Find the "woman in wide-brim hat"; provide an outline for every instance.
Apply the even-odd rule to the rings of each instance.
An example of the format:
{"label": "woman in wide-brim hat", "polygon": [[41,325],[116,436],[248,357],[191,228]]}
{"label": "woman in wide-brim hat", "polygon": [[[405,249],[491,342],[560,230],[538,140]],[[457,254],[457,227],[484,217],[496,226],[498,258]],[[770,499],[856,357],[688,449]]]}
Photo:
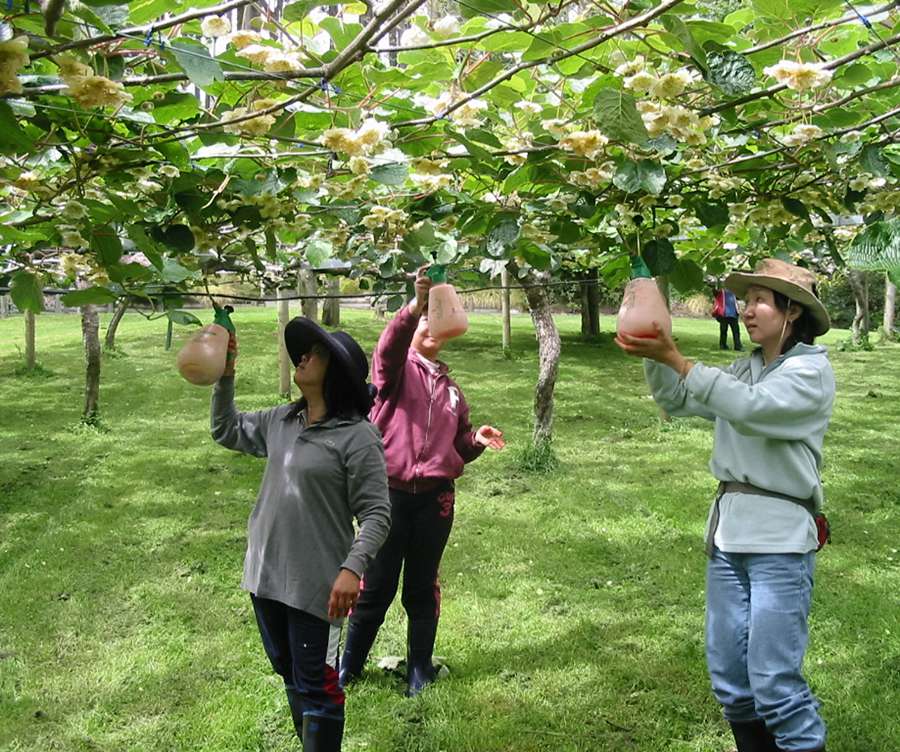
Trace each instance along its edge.
{"label": "woman in wide-brim hat", "polygon": [[[329,333],[310,320],[299,316],[288,323],[284,333],[285,346],[295,368],[294,379],[303,396],[296,402],[257,412],[239,412],[233,403],[236,342],[232,334],[227,370],[216,386],[212,401],[212,438],[227,448],[267,458],[259,495],[249,521],[242,587],[250,592],[262,643],[274,669],[284,680],[295,729],[305,747],[320,752],[336,752],[340,749],[344,722],[344,694],[338,682],[337,663],[340,625],[358,598],[360,579],[386,537],[391,523],[384,454],[380,434],[366,418],[372,401],[366,356],[356,341],[345,332]],[[360,525],[358,534],[354,533],[353,519]]]}
{"label": "woman in wide-brim hat", "polygon": [[825,349],[813,342],[831,327],[827,311],[818,298],[814,275],[810,271],[771,257],[760,262],[753,272],[735,272],[724,283],[744,301],[743,321],[756,350],[722,369],[685,359],[667,332],[659,328],[655,338],[639,339],[620,334],[620,346],[628,354],[645,358],[645,373],[656,402],[672,416],[701,416],[715,423],[715,441],[710,467],[719,484],[707,524],[707,603],[706,636],[707,661],[714,692],[733,731],[739,752],[824,751],[826,732],[816,701],[802,675],[816,552],[824,541],[815,521],[824,500],[820,478],[823,441],[833,406],[836,382]]}

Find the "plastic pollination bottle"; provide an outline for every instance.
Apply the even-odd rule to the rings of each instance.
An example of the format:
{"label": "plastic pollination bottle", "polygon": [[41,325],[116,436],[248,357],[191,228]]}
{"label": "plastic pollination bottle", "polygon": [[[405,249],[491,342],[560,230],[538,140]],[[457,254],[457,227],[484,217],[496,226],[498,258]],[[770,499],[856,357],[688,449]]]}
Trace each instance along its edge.
{"label": "plastic pollination bottle", "polygon": [[654,321],[664,330],[671,333],[671,317],[665,300],[643,259],[640,254],[640,238],[638,234],[638,254],[631,257],[631,279],[626,286],[622,303],[617,316],[617,333],[649,338],[655,337]]}
{"label": "plastic pollination bottle", "polygon": [[454,287],[446,282],[446,269],[440,265],[434,265],[428,268],[427,273],[433,284],[429,291],[428,314],[428,326],[431,336],[437,339],[445,340],[463,335],[468,330],[468,319]]}
{"label": "plastic pollination bottle", "polygon": [[178,369],[182,376],[192,384],[206,386],[216,383],[222,375],[225,369],[229,337],[229,332],[234,332],[235,328],[229,316],[229,307],[223,308],[214,303],[214,323],[206,326],[192,336],[179,352],[176,361]]}

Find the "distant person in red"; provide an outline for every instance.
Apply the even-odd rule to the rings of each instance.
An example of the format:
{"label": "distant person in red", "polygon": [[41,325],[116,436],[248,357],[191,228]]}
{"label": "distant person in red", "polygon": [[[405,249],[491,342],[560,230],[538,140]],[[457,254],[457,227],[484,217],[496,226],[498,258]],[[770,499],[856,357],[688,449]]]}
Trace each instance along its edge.
{"label": "distant person in red", "polygon": [[463,474],[465,464],[479,457],[486,447],[498,450],[505,446],[501,431],[487,424],[473,431],[469,418],[469,408],[458,385],[448,376],[449,368],[437,358],[444,343],[430,336],[426,308],[431,283],[423,267],[416,276],[414,301],[399,311],[381,334],[372,362],[372,380],[378,391],[369,419],[382,431],[392,511],[390,535],[365,573],[360,596],[351,613],[343,655],[340,662],[340,681],[342,686],[359,677],[385,615],[396,594],[403,568],[402,602],[408,618],[407,644],[408,684],[407,695],[414,696],[435,679],[432,657],[440,610],[439,566],[452,526],[454,511],[454,480]]}
{"label": "distant person in red", "polygon": [[728,350],[727,337],[729,326],[732,332],[734,351],[743,351],[740,335],[739,317],[736,298],[730,290],[719,288],[715,294],[715,300],[712,315],[719,322],[720,330],[719,349]]}

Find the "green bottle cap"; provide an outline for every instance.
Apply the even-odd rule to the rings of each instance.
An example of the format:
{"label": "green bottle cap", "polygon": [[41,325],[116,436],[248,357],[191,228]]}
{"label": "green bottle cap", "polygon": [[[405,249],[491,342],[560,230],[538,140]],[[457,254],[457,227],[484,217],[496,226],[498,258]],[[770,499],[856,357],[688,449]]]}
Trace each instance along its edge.
{"label": "green bottle cap", "polygon": [[436,264],[429,267],[426,273],[433,283],[437,284],[446,283],[447,279],[446,270],[446,266]]}
{"label": "green bottle cap", "polygon": [[631,279],[642,278],[652,278],[652,274],[643,259],[640,255],[635,255],[630,257],[631,269]]}
{"label": "green bottle cap", "polygon": [[235,333],[235,327],[226,308],[218,306],[214,302],[214,323],[218,324],[222,326],[231,333]]}

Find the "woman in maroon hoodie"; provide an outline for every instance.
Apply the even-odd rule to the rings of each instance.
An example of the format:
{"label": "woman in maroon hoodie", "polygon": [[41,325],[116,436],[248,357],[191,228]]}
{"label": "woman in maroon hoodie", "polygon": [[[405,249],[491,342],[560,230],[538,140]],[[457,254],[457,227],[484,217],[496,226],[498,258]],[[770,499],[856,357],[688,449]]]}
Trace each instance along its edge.
{"label": "woman in maroon hoodie", "polygon": [[425,311],[431,282],[422,269],[417,274],[415,300],[399,311],[381,335],[372,362],[372,381],[379,391],[369,417],[382,433],[387,467],[392,513],[390,534],[364,576],[360,596],[352,612],[340,667],[341,686],[359,676],[387,611],[396,594],[402,566],[403,572],[402,603],[408,618],[407,644],[408,696],[416,695],[436,678],[432,659],[440,608],[439,564],[452,527],[454,508],[454,481],[464,472],[464,464],[477,458],[486,448],[501,449],[504,445],[501,431],[487,424],[472,431],[468,407],[458,385],[448,376],[448,367],[437,359],[443,342],[430,336]]}

